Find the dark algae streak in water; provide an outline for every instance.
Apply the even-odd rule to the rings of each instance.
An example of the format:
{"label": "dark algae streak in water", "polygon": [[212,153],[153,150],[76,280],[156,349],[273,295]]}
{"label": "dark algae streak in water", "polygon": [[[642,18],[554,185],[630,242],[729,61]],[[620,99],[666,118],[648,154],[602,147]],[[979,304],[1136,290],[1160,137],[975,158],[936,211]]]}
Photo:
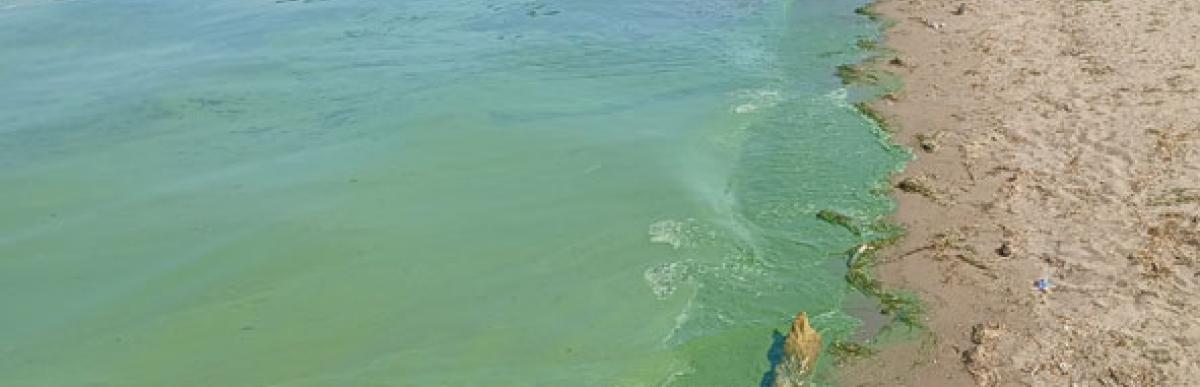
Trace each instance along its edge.
{"label": "dark algae streak in water", "polygon": [[[914,330],[923,328],[922,317],[924,309],[920,301],[915,295],[901,290],[885,289],[875,277],[873,272],[879,250],[891,245],[904,236],[903,228],[879,217],[867,227],[873,232],[872,237],[864,238],[863,244],[846,252],[847,260],[847,271],[845,278],[852,288],[878,302],[880,313],[890,319],[891,323],[885,330],[901,328],[910,333]],[[896,76],[885,70],[885,63],[895,65],[903,64],[896,58],[888,59],[892,53],[887,48],[879,46],[877,35],[873,38],[860,38],[856,44],[868,55],[862,62],[837,66],[837,76],[849,87],[855,88],[865,96],[852,104],[862,115],[877,123],[885,140],[890,130],[888,121],[872,107],[872,103],[882,98],[894,98],[895,92],[901,87]],[[839,338],[834,341],[829,350],[830,354],[839,359],[847,359],[869,356],[876,352],[874,339],[867,342],[857,342]],[[845,228],[862,237],[862,226],[850,217],[832,210],[822,210],[817,216],[827,223]],[[881,20],[870,3],[853,10],[856,14],[864,16],[879,24],[880,28],[886,28],[888,23]],[[902,182],[896,187],[903,190],[911,190]],[[880,182],[882,187],[888,187],[886,178]],[[886,194],[891,190],[885,189],[876,194]],[[889,146],[899,149],[898,145]]]}
{"label": "dark algae streak in water", "polygon": [[[832,226],[842,228],[859,239],[860,244],[845,252],[846,262],[845,280],[852,289],[868,297],[871,302],[877,304],[880,316],[858,315],[863,319],[885,318],[891,322],[867,341],[855,340],[844,334],[833,338],[825,351],[838,362],[872,355],[878,351],[875,347],[885,333],[900,328],[909,334],[923,327],[921,315],[925,309],[914,295],[899,290],[885,289],[872,273],[878,258],[877,253],[880,249],[891,245],[904,236],[904,229],[880,217],[869,220],[860,219],[837,210],[827,208],[818,211],[815,217]],[[836,65],[836,75],[850,91],[852,104],[859,113],[877,124],[881,139],[894,151],[901,152],[888,138],[888,121],[870,106],[872,102],[881,98],[891,98],[900,86],[894,75],[887,72],[882,65],[890,52],[880,47],[876,36],[858,38],[855,46],[865,54],[863,61]],[[769,385],[800,385],[790,381],[779,383],[784,378],[777,371],[767,375],[762,385],[768,385],[767,379],[775,380]],[[856,14],[866,16],[873,22],[880,22],[869,4],[855,9]],[[874,194],[885,195],[891,190],[885,189],[873,190]],[[888,176],[880,179],[880,187],[887,187]],[[778,352],[778,339],[772,353]],[[887,63],[895,63],[899,59],[894,59]],[[902,183],[898,188],[907,189]],[[776,363],[788,360],[780,359]]]}
{"label": "dark algae streak in water", "polygon": [[[866,302],[877,305],[878,315],[869,312],[854,317],[866,320],[885,319],[884,332],[892,332],[899,328],[902,334],[921,328],[922,305],[915,297],[902,291],[886,289],[874,278],[873,269],[879,249],[890,245],[903,236],[904,229],[884,219],[888,211],[862,213],[852,207],[839,209],[833,206],[816,210],[815,218],[831,227],[842,229],[853,237],[855,243],[843,253],[832,255],[832,259],[845,260],[844,280],[851,290],[867,297]],[[889,53],[878,45],[878,29],[865,38],[861,36],[852,42],[862,56],[853,61],[835,65],[835,77],[846,87],[847,104],[873,124],[872,129],[886,153],[894,155],[898,164],[907,159],[908,153],[890,141],[885,119],[870,108],[870,101],[889,95],[899,87],[896,78],[876,65]],[[867,341],[852,336],[851,332],[833,330],[826,341],[825,350],[833,362],[873,355],[876,351],[875,346],[885,333],[877,332]],[[776,331],[775,339],[768,356],[773,366],[771,371],[764,375],[761,386],[792,386],[804,384],[780,374],[781,365],[789,361],[781,350],[788,336]],[[868,190],[870,194],[882,197],[889,193],[887,179],[898,169],[892,169],[889,173],[872,176],[875,186]],[[828,383],[824,369],[818,369],[807,382],[819,385]],[[867,4],[853,10],[855,14],[867,16],[871,22],[879,21]]]}

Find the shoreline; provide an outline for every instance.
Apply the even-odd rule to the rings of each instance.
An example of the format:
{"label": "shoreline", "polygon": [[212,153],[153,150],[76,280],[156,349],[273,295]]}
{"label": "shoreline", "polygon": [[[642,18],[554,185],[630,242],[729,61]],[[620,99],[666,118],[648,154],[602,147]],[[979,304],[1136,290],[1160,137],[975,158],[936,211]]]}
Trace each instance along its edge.
{"label": "shoreline", "polygon": [[[925,304],[923,322],[930,335],[881,348],[874,356],[850,361],[838,370],[842,386],[1200,385],[1200,327],[1192,323],[1200,314],[1200,172],[1192,165],[1200,165],[1200,107],[1197,97],[1200,7],[1164,0],[1061,3],[1049,0],[1016,3],[999,1],[879,0],[869,6],[883,25],[882,45],[894,51],[866,68],[894,73],[905,82],[894,98],[878,99],[869,105],[891,132],[893,141],[912,150],[915,157],[893,180],[898,211],[890,219],[906,228],[906,237],[879,252],[875,275],[886,289],[913,290]],[[1042,293],[1033,284],[1046,279],[1050,287]]]}

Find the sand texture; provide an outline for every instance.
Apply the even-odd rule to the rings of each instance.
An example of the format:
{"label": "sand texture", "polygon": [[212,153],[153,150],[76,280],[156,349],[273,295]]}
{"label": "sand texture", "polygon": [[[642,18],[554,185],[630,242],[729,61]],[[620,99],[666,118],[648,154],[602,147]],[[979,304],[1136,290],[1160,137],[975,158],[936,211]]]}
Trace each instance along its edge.
{"label": "sand texture", "polygon": [[[888,287],[913,289],[927,301],[930,337],[884,350],[877,356],[845,366],[842,379],[846,386],[1200,386],[1200,74],[1200,2],[1189,0],[980,0],[976,1],[882,0],[874,9],[894,22],[884,42],[895,51],[876,63],[904,78],[905,88],[894,97],[874,104],[897,132],[895,140],[912,147],[918,158],[897,179],[898,221],[908,226],[909,237],[885,254],[878,273]],[[1053,285],[1046,293],[1036,290],[1033,284],[1044,277]]]}

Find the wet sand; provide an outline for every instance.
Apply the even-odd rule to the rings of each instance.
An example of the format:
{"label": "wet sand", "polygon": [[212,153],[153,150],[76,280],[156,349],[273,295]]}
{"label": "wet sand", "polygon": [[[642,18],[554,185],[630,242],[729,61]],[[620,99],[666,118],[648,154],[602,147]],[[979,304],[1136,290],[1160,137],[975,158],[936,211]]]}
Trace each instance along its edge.
{"label": "wet sand", "polygon": [[[1174,0],[1063,1],[1053,0],[1000,1],[881,0],[874,9],[891,23],[884,42],[895,51],[875,64],[904,78],[904,90],[875,104],[900,142],[912,148],[917,157],[896,180],[899,209],[895,217],[910,233],[901,243],[885,252],[877,273],[887,287],[914,290],[926,301],[929,335],[843,366],[843,386],[1200,386],[1200,97],[1200,3]],[[1046,292],[1034,287],[1038,279],[1049,280]]]}

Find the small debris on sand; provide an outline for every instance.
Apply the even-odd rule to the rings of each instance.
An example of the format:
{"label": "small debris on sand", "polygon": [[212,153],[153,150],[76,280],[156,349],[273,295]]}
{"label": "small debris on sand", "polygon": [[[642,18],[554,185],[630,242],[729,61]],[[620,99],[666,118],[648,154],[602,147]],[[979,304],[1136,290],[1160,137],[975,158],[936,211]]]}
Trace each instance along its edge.
{"label": "small debris on sand", "polygon": [[1002,257],[1009,257],[1012,255],[1012,251],[1009,242],[1003,242],[1000,247],[996,250],[997,254]]}
{"label": "small debris on sand", "polygon": [[921,133],[917,135],[917,139],[920,146],[926,153],[934,153],[940,146],[940,140],[943,134],[941,131],[930,133]]}
{"label": "small debris on sand", "polygon": [[988,341],[999,337],[1003,332],[1002,326],[997,323],[982,323],[972,326],[971,340],[974,344],[983,344]]}
{"label": "small debris on sand", "polygon": [[927,18],[922,17],[918,19],[922,24],[931,29],[935,31],[941,30],[944,26],[944,24],[940,22],[933,21]]}

